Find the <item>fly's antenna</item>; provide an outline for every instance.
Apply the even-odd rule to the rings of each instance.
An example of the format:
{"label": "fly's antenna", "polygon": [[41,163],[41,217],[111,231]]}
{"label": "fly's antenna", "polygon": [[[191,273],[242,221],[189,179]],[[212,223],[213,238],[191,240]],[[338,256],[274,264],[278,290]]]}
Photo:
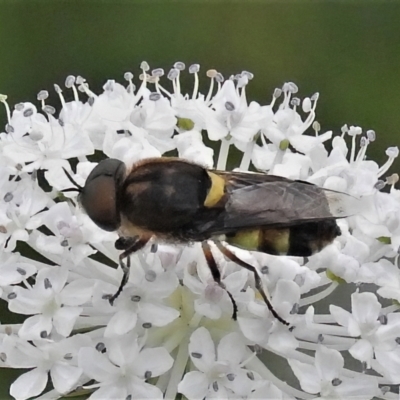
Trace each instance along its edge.
{"label": "fly's antenna", "polygon": [[72,177],[67,170],[63,167],[62,168],[63,170],[69,180],[75,187],[76,188],[68,188],[60,191],[63,192],[69,192],[76,191],[80,193],[84,192],[83,191],[83,187],[78,184]]}

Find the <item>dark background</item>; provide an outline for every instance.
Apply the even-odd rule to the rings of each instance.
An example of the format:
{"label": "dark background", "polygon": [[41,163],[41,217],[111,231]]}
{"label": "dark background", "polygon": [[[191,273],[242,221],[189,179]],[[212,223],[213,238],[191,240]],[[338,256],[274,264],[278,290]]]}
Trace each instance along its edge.
{"label": "dark background", "polygon": [[[388,1],[339,2],[329,1],[247,1],[240,2],[218,1],[156,2],[152,1],[34,1],[0,1],[0,93],[8,94],[10,106],[21,101],[36,101],[36,93],[44,88],[51,92],[50,104],[59,107],[57,97],[53,92],[53,83],[63,84],[67,74],[81,75],[87,79],[92,90],[99,91],[106,80],[112,78],[124,84],[123,73],[130,70],[138,77],[140,61],[147,60],[152,68],[164,67],[167,71],[175,61],[201,64],[203,75],[208,68],[216,68],[226,76],[246,70],[254,73],[255,77],[248,88],[248,99],[267,104],[275,87],[280,87],[284,81],[294,81],[300,88],[299,97],[321,92],[316,116],[324,131],[331,129],[338,133],[343,124],[356,125],[377,131],[377,140],[368,150],[368,155],[382,163],[387,159],[383,151],[389,146],[400,145],[400,3]],[[0,386],[0,399],[8,398],[8,384],[4,381]],[[400,159],[390,172],[400,172]],[[5,124],[5,112],[0,110],[1,126]],[[203,78],[203,88],[208,87],[208,80]],[[1,370],[0,377],[6,377],[7,371]],[[186,91],[191,93],[192,85]]]}

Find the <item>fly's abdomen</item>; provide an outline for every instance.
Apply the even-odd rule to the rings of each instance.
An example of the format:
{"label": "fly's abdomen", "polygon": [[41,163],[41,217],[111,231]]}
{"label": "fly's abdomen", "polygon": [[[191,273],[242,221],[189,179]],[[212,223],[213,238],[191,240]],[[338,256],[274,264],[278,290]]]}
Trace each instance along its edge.
{"label": "fly's abdomen", "polygon": [[330,220],[324,220],[316,222],[310,222],[285,228],[259,228],[248,230],[242,230],[226,235],[226,241],[230,244],[247,250],[258,251],[273,255],[286,255],[307,257],[320,251],[334,240],[340,234],[340,230],[334,219]]}

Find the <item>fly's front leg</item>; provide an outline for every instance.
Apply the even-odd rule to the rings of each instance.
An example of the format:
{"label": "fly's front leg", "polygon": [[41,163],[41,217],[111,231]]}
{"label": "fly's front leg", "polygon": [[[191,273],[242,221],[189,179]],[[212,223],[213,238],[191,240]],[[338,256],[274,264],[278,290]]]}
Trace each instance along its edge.
{"label": "fly's front leg", "polygon": [[[129,279],[130,265],[130,256],[137,251],[143,248],[147,244],[151,237],[141,237],[137,236],[135,237],[121,237],[115,242],[115,246],[117,250],[124,250],[119,257],[119,263],[123,272],[123,276],[120,283],[119,287],[116,293],[109,298],[111,306],[120,294],[127,283]],[[127,263],[125,264],[123,259],[127,258]]]}
{"label": "fly's front leg", "polygon": [[202,241],[202,248],[209,268],[215,282],[222,288],[226,291],[232,303],[233,308],[232,319],[235,320],[237,319],[237,312],[238,310],[237,305],[231,293],[227,290],[226,290],[225,286],[221,281],[221,275],[214,257],[211,251],[210,246],[207,241]]}
{"label": "fly's front leg", "polygon": [[290,324],[286,321],[276,312],[267,296],[263,286],[262,281],[258,272],[256,268],[250,264],[243,261],[239,258],[230,250],[226,247],[218,240],[214,240],[214,242],[218,248],[221,252],[223,254],[230,260],[234,262],[244,268],[252,272],[254,276],[256,289],[258,290],[267,306],[270,311],[274,317],[284,325],[288,325]]}

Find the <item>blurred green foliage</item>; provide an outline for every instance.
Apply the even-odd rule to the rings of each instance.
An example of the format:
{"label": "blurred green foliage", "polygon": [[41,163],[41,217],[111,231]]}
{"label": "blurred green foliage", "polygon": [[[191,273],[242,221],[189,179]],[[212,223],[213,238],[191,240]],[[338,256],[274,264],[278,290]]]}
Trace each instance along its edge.
{"label": "blurred green foliage", "polygon": [[[36,93],[43,88],[51,92],[50,103],[57,106],[58,100],[52,89],[53,82],[62,85],[68,74],[81,75],[87,79],[94,91],[98,91],[108,78],[123,82],[123,72],[132,71],[137,77],[140,61],[147,60],[152,68],[163,67],[167,70],[176,61],[183,61],[188,65],[195,62],[200,63],[204,74],[208,68],[216,68],[226,76],[246,69],[256,75],[248,89],[248,98],[264,104],[269,102],[274,88],[286,81],[294,81],[299,87],[301,97],[321,92],[316,119],[321,123],[323,131],[331,129],[338,133],[342,124],[357,125],[377,131],[377,140],[368,150],[368,155],[381,163],[387,160],[384,151],[389,146],[400,145],[400,81],[399,76],[400,54],[400,3],[388,1],[339,2],[327,1],[249,1],[237,2],[219,1],[195,2],[65,1],[4,1],[0,2],[0,93],[8,94],[11,105],[21,101],[36,101]],[[0,375],[6,379],[0,386],[0,399],[8,398],[8,385],[15,377],[15,371],[9,377],[3,369]],[[390,171],[400,172],[400,159]],[[0,121],[4,126],[5,112],[0,110]],[[190,92],[190,76],[183,81]],[[202,83],[203,90],[209,85],[205,77]]]}

